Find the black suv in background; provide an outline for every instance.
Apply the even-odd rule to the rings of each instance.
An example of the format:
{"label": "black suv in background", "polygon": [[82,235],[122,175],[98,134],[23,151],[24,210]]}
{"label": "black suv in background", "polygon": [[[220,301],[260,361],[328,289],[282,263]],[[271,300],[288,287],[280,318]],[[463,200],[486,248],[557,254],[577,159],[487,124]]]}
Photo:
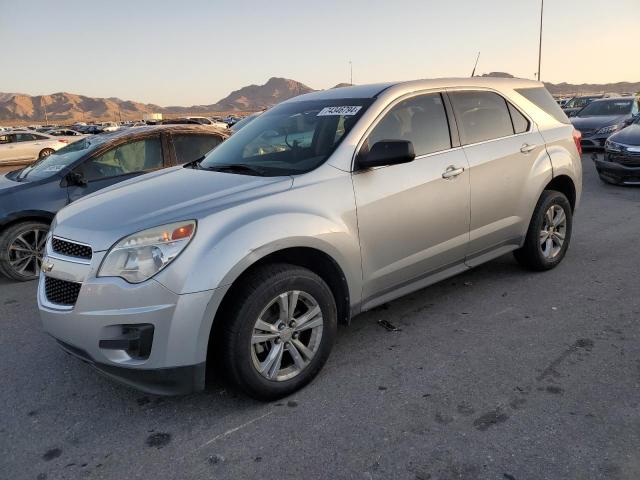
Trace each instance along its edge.
{"label": "black suv in background", "polygon": [[227,133],[201,126],[181,125],[141,127],[85,137],[24,168],[0,176],[0,274],[17,281],[33,280],[39,275],[41,255],[49,225],[58,210],[75,200],[104,188],[155,170],[188,163],[200,158],[227,138]]}

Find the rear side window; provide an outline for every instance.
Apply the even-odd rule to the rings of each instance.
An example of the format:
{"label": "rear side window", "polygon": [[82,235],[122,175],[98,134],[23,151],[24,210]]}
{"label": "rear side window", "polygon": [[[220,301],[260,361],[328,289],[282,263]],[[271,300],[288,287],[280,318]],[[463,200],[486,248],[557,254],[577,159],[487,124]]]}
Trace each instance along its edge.
{"label": "rear side window", "polygon": [[479,91],[451,91],[450,96],[462,138],[463,144],[471,144],[503,137],[514,135],[514,129],[506,102],[501,96],[493,92]]}
{"label": "rear side window", "polygon": [[529,127],[529,122],[514,106],[507,102],[509,111],[513,123],[514,133],[519,134],[528,131]]}
{"label": "rear side window", "polygon": [[368,141],[369,147],[382,140],[407,140],[412,142],[416,156],[424,155],[452,148],[447,117],[441,95],[439,93],[416,96],[401,102],[393,107],[376,126],[369,136]]}
{"label": "rear side window", "polygon": [[570,121],[566,115],[555,101],[545,87],[536,87],[535,88],[515,89],[518,93],[530,101],[560,122],[566,124],[570,124]]}
{"label": "rear side window", "polygon": [[19,142],[32,141],[36,139],[34,135],[32,134],[24,134],[20,133],[22,134],[16,134],[15,137],[16,141]]}
{"label": "rear side window", "polygon": [[85,162],[79,167],[78,172],[81,173],[86,181],[92,181],[129,174],[154,170],[163,168],[163,158],[160,141],[158,137],[155,137],[146,139],[135,141],[118,146],[104,153]]}
{"label": "rear side window", "polygon": [[191,162],[200,158],[217,146],[221,143],[221,139],[217,136],[211,135],[193,134],[195,135],[180,134],[182,135],[173,135],[173,142],[175,150],[177,163],[180,164]]}

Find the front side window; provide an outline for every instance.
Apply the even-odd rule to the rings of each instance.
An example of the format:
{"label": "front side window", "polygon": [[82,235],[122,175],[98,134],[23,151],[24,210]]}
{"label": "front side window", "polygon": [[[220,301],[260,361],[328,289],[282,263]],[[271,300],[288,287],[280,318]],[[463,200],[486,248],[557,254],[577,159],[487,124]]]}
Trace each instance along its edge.
{"label": "front side window", "polygon": [[221,143],[221,138],[215,135],[193,134],[176,134],[172,135],[176,158],[176,163],[181,164],[187,163],[201,158],[210,151]]}
{"label": "front side window", "polygon": [[107,138],[103,136],[86,137],[68,145],[24,168],[18,175],[17,180],[22,181],[33,181],[47,178],[58,173],[98,148],[105,142]]}
{"label": "front side window", "polygon": [[457,91],[451,93],[450,96],[460,131],[461,137],[464,144],[471,144],[509,136],[515,134],[506,102],[503,97],[493,92],[481,91]]}
{"label": "front side window", "polygon": [[160,140],[157,136],[149,139],[140,140],[121,145],[87,161],[78,167],[76,171],[81,174],[86,181],[90,181],[159,169],[163,167],[163,159]]}
{"label": "front side window", "polygon": [[210,152],[200,164],[201,168],[254,175],[271,176],[303,174],[316,168],[329,158],[337,146],[348,133],[371,103],[371,99],[327,99],[323,100],[288,102],[275,107],[257,118],[233,135],[214,150]]}
{"label": "front side window", "polygon": [[383,140],[406,140],[412,142],[416,156],[424,155],[444,150],[451,148],[451,140],[447,116],[441,94],[435,93],[413,97],[400,102],[391,109],[376,126],[370,134],[367,141],[370,148],[376,143]]}
{"label": "front side window", "polygon": [[630,114],[632,110],[633,100],[600,100],[591,103],[581,110],[578,114],[579,117],[596,116],[617,116]]}

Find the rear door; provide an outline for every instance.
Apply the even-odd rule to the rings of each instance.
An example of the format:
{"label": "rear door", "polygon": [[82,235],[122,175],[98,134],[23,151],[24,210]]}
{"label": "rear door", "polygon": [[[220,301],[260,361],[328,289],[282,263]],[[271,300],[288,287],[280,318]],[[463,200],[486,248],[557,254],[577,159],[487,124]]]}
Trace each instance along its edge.
{"label": "rear door", "polygon": [[165,165],[160,135],[132,141],[117,146],[86,160],[74,168],[73,172],[79,175],[87,183],[83,186],[68,184],[67,189],[69,202],[72,202],[83,196],[123,181],[164,167]]}
{"label": "rear door", "polygon": [[413,143],[416,155],[415,160],[409,163],[358,171],[352,176],[356,200],[363,269],[365,308],[369,300],[376,302],[388,294],[393,296],[403,288],[411,289],[431,274],[460,266],[464,270],[464,260],[469,234],[469,180],[468,165],[463,151],[457,143],[457,136],[451,133],[446,99],[439,92],[417,95],[399,101],[385,113],[369,134],[366,143],[369,148],[380,140],[407,140]]}
{"label": "rear door", "polygon": [[14,137],[16,143],[13,152],[15,154],[14,159],[19,161],[32,160],[38,158],[38,155],[42,148],[40,148],[35,135],[30,133],[17,133]]}
{"label": "rear door", "polygon": [[173,161],[178,165],[188,163],[203,157],[207,153],[219,145],[223,141],[218,135],[210,135],[203,133],[188,133],[170,133],[170,141],[172,152]]}
{"label": "rear door", "polygon": [[496,92],[485,90],[451,90],[449,94],[460,133],[460,137],[470,168],[470,239],[467,252],[467,264],[475,265],[519,245],[528,227],[532,211],[530,191],[542,183],[551,166],[544,140],[531,120],[521,111]]}

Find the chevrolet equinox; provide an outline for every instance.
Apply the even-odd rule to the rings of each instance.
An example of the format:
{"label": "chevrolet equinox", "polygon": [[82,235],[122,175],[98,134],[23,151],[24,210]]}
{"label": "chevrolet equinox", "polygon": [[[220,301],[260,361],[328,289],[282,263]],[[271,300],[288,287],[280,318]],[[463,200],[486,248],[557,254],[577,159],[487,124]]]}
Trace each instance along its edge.
{"label": "chevrolet equinox", "polygon": [[341,88],[301,95],[268,110],[207,155],[187,165],[154,172],[81,199],[58,212],[48,234],[39,282],[38,301],[44,328],[66,351],[111,377],[153,394],[177,394],[203,389],[207,364],[225,373],[234,384],[254,398],[271,399],[287,395],[311,381],[326,362],[335,340],[338,321],[348,323],[352,316],[513,251],[518,262],[530,270],[548,270],[560,264],[570,243],[573,213],[581,198],[580,136],[542,84],[527,80],[469,78],[413,81]]}

